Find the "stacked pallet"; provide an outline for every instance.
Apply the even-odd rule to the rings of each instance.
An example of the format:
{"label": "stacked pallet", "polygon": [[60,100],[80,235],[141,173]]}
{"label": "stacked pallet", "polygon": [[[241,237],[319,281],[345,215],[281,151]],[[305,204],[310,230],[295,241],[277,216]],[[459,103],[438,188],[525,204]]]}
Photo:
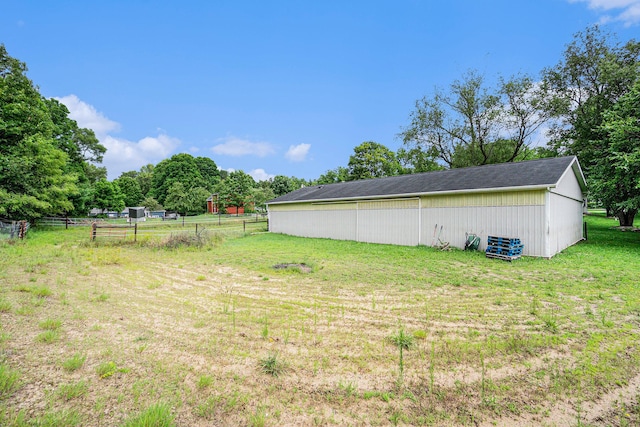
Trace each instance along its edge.
{"label": "stacked pallet", "polygon": [[485,252],[487,257],[492,258],[497,258],[510,261],[521,257],[524,245],[521,242],[519,238],[508,238],[504,237],[488,236],[487,248]]}

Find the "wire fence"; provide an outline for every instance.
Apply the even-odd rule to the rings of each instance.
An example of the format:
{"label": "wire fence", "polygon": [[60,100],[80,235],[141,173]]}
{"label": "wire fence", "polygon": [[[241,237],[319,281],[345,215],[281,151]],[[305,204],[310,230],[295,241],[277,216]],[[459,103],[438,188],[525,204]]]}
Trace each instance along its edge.
{"label": "wire fence", "polygon": [[5,239],[23,239],[27,234],[31,224],[27,221],[16,221],[0,220],[0,238]]}
{"label": "wire fence", "polygon": [[200,237],[209,232],[229,234],[230,233],[244,233],[268,230],[268,221],[264,219],[245,220],[228,221],[217,223],[213,221],[203,222],[174,222],[173,224],[165,222],[137,222],[125,224],[111,223],[103,221],[92,223],[90,229],[90,240],[94,241],[118,239],[118,240],[145,241],[152,239],[165,238],[175,236],[191,236]]}
{"label": "wire fence", "polygon": [[255,222],[266,221],[267,215],[258,213],[256,214],[234,215],[210,215],[188,216],[179,216],[160,218],[153,218],[147,217],[139,219],[123,218],[95,218],[49,217],[45,217],[38,220],[37,225],[47,227],[62,227],[66,228],[75,227],[89,227],[95,222],[102,224],[131,224],[135,223],[142,224],[178,224],[184,226],[196,224],[215,224],[221,226],[232,224],[241,224],[244,222]]}
{"label": "wire fence", "polygon": [[[192,236],[201,237],[208,233],[216,233],[225,235],[264,231],[268,230],[267,214],[257,213],[258,214],[230,215],[175,216],[162,218],[100,218],[48,217],[40,218],[35,225],[39,228],[56,228],[60,229],[87,228],[87,235],[91,241],[114,240],[146,241],[153,239],[161,239],[173,236]],[[0,237],[18,235],[17,228],[11,228],[11,223],[1,223]]]}

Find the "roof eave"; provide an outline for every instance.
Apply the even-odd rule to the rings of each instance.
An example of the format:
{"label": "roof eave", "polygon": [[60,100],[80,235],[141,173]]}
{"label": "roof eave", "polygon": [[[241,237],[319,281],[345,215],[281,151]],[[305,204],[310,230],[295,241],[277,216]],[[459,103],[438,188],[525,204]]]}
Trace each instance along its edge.
{"label": "roof eave", "polygon": [[427,192],[391,194],[385,195],[362,196],[339,198],[327,198],[272,202],[267,202],[266,205],[277,205],[283,204],[306,203],[330,202],[349,201],[387,199],[408,198],[426,196],[465,194],[472,194],[496,192],[532,191],[539,190],[547,190],[551,188],[555,188],[557,183],[551,184],[540,184],[525,186],[504,187],[477,189],[469,189]]}

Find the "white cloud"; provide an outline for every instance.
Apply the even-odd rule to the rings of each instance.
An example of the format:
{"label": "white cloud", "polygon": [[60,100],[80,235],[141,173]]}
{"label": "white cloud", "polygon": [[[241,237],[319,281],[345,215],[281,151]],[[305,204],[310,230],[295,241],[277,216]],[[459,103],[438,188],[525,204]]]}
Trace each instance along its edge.
{"label": "white cloud", "polygon": [[108,133],[118,131],[120,127],[119,123],[110,120],[92,106],[82,101],[76,95],[72,94],[67,96],[59,98],[54,98],[67,107],[70,112],[69,117],[77,122],[79,127],[92,129],[99,139],[106,136]]}
{"label": "white cloud", "polygon": [[296,162],[301,162],[305,160],[311,146],[312,145],[303,143],[295,146],[290,146],[285,156],[289,161]]}
{"label": "white cloud", "polygon": [[168,157],[179,146],[180,141],[167,135],[162,134],[155,137],[146,137],[136,142],[114,137],[109,135],[101,139],[101,143],[108,149],[103,160],[103,166],[106,166],[110,180],[118,177],[122,172],[139,169],[143,166],[150,163],[155,164]]}
{"label": "white cloud", "polygon": [[169,136],[163,130],[159,129],[158,136],[152,137],[148,136],[137,141],[130,141],[126,139],[114,137],[110,134],[120,129],[119,123],[110,120],[92,106],[82,101],[75,94],[55,99],[62,103],[70,110],[69,117],[77,122],[79,127],[92,129],[101,143],[107,149],[101,166],[106,166],[109,180],[117,178],[122,172],[139,169],[143,166],[150,163],[155,164],[168,157],[180,144],[180,140]]}
{"label": "white cloud", "polygon": [[640,23],[640,0],[568,0],[572,3],[587,3],[589,9],[606,12],[612,11],[614,13],[601,16],[601,22],[605,23],[607,22],[616,21],[624,23],[625,26],[632,26]]}
{"label": "white cloud", "polygon": [[255,180],[258,181],[265,181],[267,180],[275,177],[276,176],[272,174],[268,174],[264,169],[259,168],[253,170],[247,173]]}
{"label": "white cloud", "polygon": [[274,153],[275,151],[274,147],[269,142],[255,142],[245,139],[238,138],[233,136],[230,136],[217,140],[223,143],[214,146],[211,150],[216,154],[222,155],[237,156],[254,155],[260,157],[264,157]]}

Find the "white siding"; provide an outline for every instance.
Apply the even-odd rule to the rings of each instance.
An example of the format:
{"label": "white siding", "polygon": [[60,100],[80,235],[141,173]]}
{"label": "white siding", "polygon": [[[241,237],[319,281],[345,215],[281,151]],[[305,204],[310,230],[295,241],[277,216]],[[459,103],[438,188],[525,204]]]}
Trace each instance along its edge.
{"label": "white siding", "polygon": [[482,207],[430,208],[422,209],[422,216],[423,230],[422,241],[428,245],[438,244],[437,239],[439,234],[441,242],[449,242],[453,247],[464,248],[467,233],[472,233],[480,236],[481,240],[480,250],[485,250],[488,236],[520,238],[524,245],[523,254],[531,256],[545,256],[544,205],[535,205],[533,206],[504,206]]}
{"label": "white siding", "polygon": [[380,210],[358,210],[358,241],[373,243],[395,244],[399,245],[414,246],[419,244],[419,209],[382,209]]}
{"label": "white siding", "polygon": [[575,174],[569,168],[567,172],[560,180],[556,188],[551,189],[549,197],[550,222],[549,233],[549,246],[550,256],[554,255],[568,247],[583,239],[583,194]]}
{"label": "white siding", "polygon": [[562,195],[581,201],[583,200],[583,192],[575,175],[570,167],[561,178],[558,183],[557,187],[552,189],[552,193],[554,193]]}
{"label": "white siding", "polygon": [[322,210],[318,211],[306,210],[297,211],[293,210],[287,210],[283,211],[270,211],[270,220],[269,225],[272,232],[294,235],[304,237],[311,237],[326,238],[342,240],[357,240],[356,235],[356,228],[357,220],[355,210]]}

